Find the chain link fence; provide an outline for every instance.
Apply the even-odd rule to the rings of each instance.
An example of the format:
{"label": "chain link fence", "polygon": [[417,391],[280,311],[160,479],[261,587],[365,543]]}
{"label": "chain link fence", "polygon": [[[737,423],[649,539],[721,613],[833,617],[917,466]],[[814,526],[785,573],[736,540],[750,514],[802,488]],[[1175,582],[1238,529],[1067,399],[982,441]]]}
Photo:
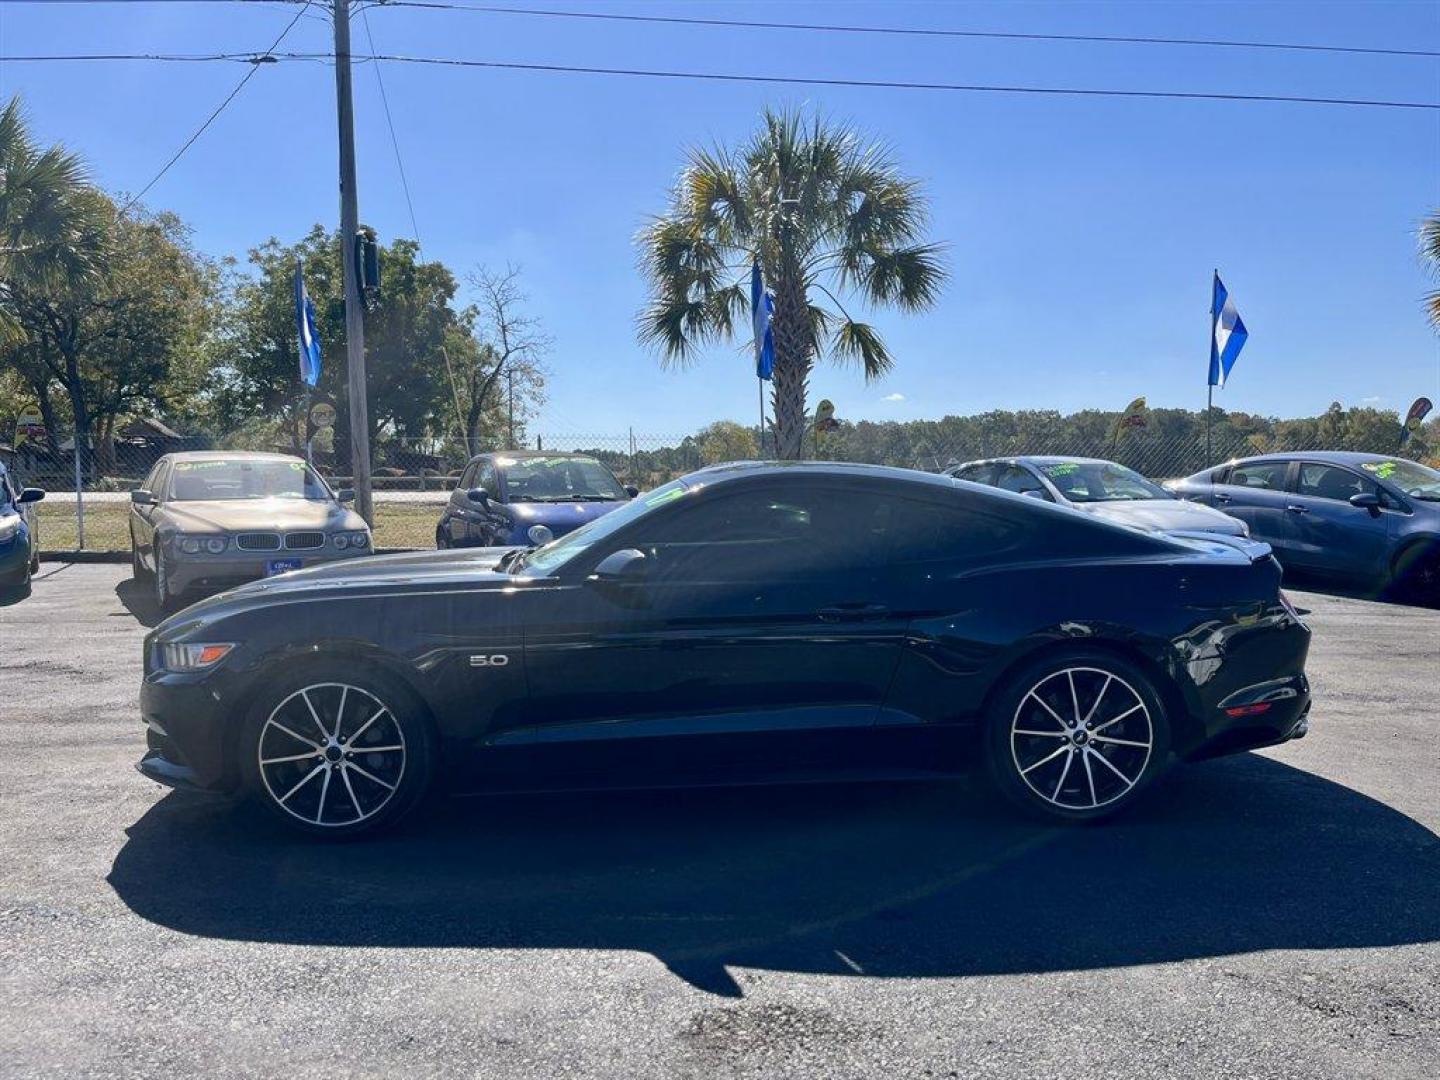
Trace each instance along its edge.
{"label": "chain link fence", "polygon": [[[944,423],[880,424],[861,422],[806,438],[805,454],[818,459],[890,465],[936,471],[974,459],[1030,454],[1112,459],[1158,481],[1188,475],[1214,463],[1264,452],[1340,449],[1395,453],[1394,440],[1286,438],[1240,432],[1218,423],[1208,445],[1204,433],[1171,434],[1142,428],[1101,435],[1038,431],[1025,434],[978,432],[957,437]],[[18,483],[45,489],[49,495],[38,507],[44,550],[128,551],[128,492],[138,487],[162,454],[195,450],[254,450],[305,455],[305,447],[246,434],[182,435],[169,430],[138,434],[132,433],[96,446],[82,445],[77,462],[74,438],[28,441],[16,448],[0,448]],[[473,455],[510,448],[498,441],[382,436],[371,446],[377,547],[430,546],[440,509]],[[528,436],[522,449],[590,455],[606,464],[622,483],[646,490],[706,465],[737,458],[773,456],[773,445],[753,428],[730,424],[732,439],[718,439],[704,432],[691,435],[645,433],[539,433]],[[309,448],[315,466],[335,487],[352,486],[348,447],[325,434]]]}

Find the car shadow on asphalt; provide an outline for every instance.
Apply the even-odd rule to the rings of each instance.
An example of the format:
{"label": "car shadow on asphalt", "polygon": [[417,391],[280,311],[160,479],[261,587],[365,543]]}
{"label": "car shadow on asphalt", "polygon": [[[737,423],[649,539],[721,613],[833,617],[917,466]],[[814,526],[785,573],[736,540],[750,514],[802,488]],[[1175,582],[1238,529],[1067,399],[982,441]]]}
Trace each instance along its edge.
{"label": "car shadow on asphalt", "polygon": [[1263,950],[1387,946],[1440,940],[1440,841],[1418,822],[1353,790],[1255,754],[1177,770],[1149,800],[1121,821],[1099,827],[1053,828],[1022,823],[959,784],[894,784],[446,799],[382,839],[333,845],[297,839],[253,813],[188,796],[168,794],[132,826],[107,880],[130,910],[154,923],[193,935],[258,942],[359,946],[643,950],[699,989],[740,997],[729,966],[884,978],[1062,971],[1166,962]]}
{"label": "car shadow on asphalt", "polygon": [[153,628],[163,621],[166,616],[159,608],[152,589],[145,584],[130,577],[117,583],[114,590],[117,598],[127,611],[144,627]]}

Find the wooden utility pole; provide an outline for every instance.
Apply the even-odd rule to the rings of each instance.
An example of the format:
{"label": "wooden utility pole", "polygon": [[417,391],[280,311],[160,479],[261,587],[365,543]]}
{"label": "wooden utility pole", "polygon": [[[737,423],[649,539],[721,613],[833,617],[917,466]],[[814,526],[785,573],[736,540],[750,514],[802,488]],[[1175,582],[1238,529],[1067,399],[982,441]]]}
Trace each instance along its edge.
{"label": "wooden utility pole", "polygon": [[374,524],[364,346],[364,310],[359,281],[356,254],[356,239],[359,233],[350,55],[349,0],[333,0],[334,41],[341,199],[341,259],[343,272],[352,468],[357,510],[367,523]]}

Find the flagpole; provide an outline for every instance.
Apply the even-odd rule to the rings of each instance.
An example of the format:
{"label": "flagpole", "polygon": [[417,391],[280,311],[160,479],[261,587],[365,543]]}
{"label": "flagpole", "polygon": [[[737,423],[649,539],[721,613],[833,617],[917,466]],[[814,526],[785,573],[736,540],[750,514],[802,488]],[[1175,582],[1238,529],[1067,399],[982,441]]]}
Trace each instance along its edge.
{"label": "flagpole", "polygon": [[757,386],[759,405],[759,433],[758,446],[759,456],[761,460],[765,459],[764,445],[765,413],[763,395],[764,380],[757,376]]}
{"label": "flagpole", "polygon": [[1212,443],[1213,409],[1213,394],[1214,384],[1210,375],[1210,364],[1216,360],[1214,355],[1215,345],[1215,282],[1218,278],[1218,267],[1212,270],[1212,301],[1209,324],[1210,358],[1207,362],[1207,398],[1206,421],[1206,446],[1205,467],[1209,468],[1213,462]]}

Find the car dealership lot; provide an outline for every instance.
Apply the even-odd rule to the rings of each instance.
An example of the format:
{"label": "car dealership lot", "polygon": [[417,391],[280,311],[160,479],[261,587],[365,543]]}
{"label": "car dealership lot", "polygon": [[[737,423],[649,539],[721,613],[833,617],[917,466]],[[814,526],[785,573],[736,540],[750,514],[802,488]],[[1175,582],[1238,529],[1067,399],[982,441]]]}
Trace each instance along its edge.
{"label": "car dealership lot", "polygon": [[954,785],[884,785],[476,799],[443,804],[380,841],[324,847],[290,837],[259,817],[166,793],[132,771],[144,741],[136,712],[140,640],[154,612],[123,566],[44,564],[32,599],[0,613],[0,1074],[9,1075],[359,1075],[411,1071],[482,1076],[1154,1076],[1434,1076],[1440,1067],[1440,721],[1435,691],[1440,612],[1298,592],[1295,601],[1314,610],[1312,735],[1297,744],[1181,770],[1135,813],[1112,825],[1072,830],[1026,826]]}

